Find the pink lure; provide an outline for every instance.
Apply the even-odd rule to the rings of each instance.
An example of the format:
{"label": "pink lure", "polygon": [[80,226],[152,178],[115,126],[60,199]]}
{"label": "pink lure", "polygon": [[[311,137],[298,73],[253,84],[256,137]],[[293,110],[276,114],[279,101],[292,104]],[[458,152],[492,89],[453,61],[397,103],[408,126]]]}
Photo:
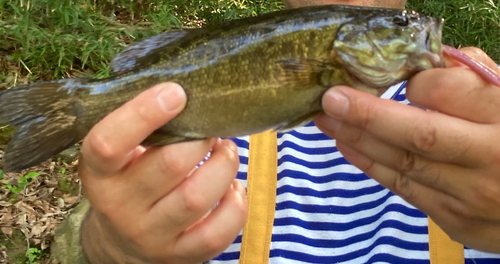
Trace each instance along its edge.
{"label": "pink lure", "polygon": [[492,84],[500,87],[500,76],[493,70],[484,64],[454,48],[443,44],[444,48],[444,53],[449,56],[458,61],[469,67],[469,68],[488,82]]}

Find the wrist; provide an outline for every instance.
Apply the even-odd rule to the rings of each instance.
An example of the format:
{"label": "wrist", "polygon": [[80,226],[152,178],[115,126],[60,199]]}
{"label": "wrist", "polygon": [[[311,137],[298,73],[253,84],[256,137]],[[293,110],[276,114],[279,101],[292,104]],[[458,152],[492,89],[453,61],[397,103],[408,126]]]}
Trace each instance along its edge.
{"label": "wrist", "polygon": [[94,264],[117,264],[121,263],[140,264],[150,264],[155,262],[139,255],[137,251],[130,242],[120,236],[114,231],[114,227],[100,214],[91,208],[84,219],[81,226],[81,242],[83,254],[89,263]]}

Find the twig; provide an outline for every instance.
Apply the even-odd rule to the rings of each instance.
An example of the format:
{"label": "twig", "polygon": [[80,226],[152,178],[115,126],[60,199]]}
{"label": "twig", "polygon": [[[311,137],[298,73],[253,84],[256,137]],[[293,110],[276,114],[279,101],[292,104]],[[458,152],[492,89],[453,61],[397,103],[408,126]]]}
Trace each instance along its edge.
{"label": "twig", "polygon": [[100,15],[102,16],[98,16],[99,18],[100,19],[115,26],[124,28],[129,31],[133,31],[138,29],[142,29],[143,28],[138,26],[136,27],[135,27],[125,24],[119,22],[113,19],[107,18],[109,17],[104,16]]}
{"label": "twig", "polygon": [[[32,264],[31,255],[29,251],[30,251],[30,244],[28,236],[26,234],[27,248],[27,254],[30,264]],[[27,232],[27,234],[29,230],[25,227],[25,228]]]}

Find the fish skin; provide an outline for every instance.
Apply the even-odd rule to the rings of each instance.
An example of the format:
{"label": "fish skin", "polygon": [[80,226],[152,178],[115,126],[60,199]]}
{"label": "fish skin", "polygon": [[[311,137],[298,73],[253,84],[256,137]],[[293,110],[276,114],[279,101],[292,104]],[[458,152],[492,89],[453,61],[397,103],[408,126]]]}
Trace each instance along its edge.
{"label": "fish skin", "polygon": [[334,5],[291,9],[214,25],[180,34],[169,39],[167,44],[155,43],[141,50],[141,41],[113,62],[117,74],[109,78],[97,80],[76,78],[36,83],[15,87],[0,93],[0,120],[17,127],[17,131],[5,150],[4,167],[5,171],[17,171],[42,162],[82,139],[94,125],[111,112],[147,89],[159,83],[168,81],[179,83],[184,89],[188,98],[186,108],[175,118],[152,134],[142,144],[155,146],[203,138],[243,136],[268,130],[288,130],[309,120],[322,111],[321,97],[328,88],[337,85],[347,85],[379,96],[391,85],[406,79],[419,71],[442,66],[441,35],[440,20],[401,10]]}

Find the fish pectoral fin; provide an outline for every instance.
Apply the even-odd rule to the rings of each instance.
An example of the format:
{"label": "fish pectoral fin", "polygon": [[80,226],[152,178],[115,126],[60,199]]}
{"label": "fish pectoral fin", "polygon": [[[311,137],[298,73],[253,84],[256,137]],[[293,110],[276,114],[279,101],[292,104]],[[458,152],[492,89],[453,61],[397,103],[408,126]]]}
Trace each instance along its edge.
{"label": "fish pectoral fin", "polygon": [[333,65],[330,63],[322,61],[316,59],[302,58],[288,58],[276,61],[276,65],[274,68],[275,76],[276,80],[282,83],[288,83],[294,85],[305,85],[316,84],[320,81],[322,73],[324,70],[333,68]]}
{"label": "fish pectoral fin", "polygon": [[173,135],[169,135],[157,133],[153,133],[142,142],[141,144],[147,146],[159,146],[168,145],[176,143],[184,142],[204,139],[202,138],[189,137]]}
{"label": "fish pectoral fin", "polygon": [[148,63],[143,59],[157,49],[164,47],[175,41],[185,37],[188,33],[192,33],[199,29],[184,29],[182,30],[175,30],[159,34],[145,39],[141,41],[135,43],[131,45],[126,48],[121,52],[115,56],[111,63],[113,73],[118,74],[130,71],[142,65],[148,65]]}
{"label": "fish pectoral fin", "polygon": [[310,114],[309,114],[297,119],[290,122],[284,122],[282,123],[277,127],[273,130],[281,133],[285,133],[290,131],[296,128],[307,124],[310,123],[319,112],[316,113]]}

